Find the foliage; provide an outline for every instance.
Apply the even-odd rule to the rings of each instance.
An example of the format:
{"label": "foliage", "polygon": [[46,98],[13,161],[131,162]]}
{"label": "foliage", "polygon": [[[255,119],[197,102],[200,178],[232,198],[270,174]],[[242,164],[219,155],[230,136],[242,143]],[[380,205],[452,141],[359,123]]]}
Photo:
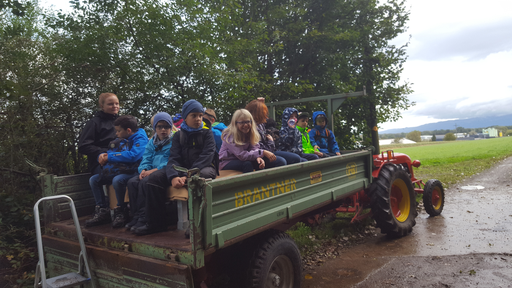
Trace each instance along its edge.
{"label": "foliage", "polygon": [[421,132],[416,130],[413,131],[408,133],[407,132],[406,139],[412,140],[411,141],[419,142],[423,141],[421,139]]}
{"label": "foliage", "polygon": [[[17,0],[0,0],[0,133],[0,173],[2,205],[13,202],[17,205],[1,206],[0,240],[13,268],[25,270],[33,253],[32,216],[28,212],[42,191],[26,159],[56,175],[76,174],[86,171],[86,158],[77,153],[77,139],[81,129],[97,108],[97,96],[103,92],[117,93],[122,106],[121,113],[137,116],[141,126],[148,126],[151,114],[162,111],[179,113],[183,102],[193,98],[214,109],[220,121],[228,123],[234,110],[245,106],[247,102],[259,96],[274,101],[362,90],[365,85],[368,96],[346,101],[335,114],[334,132],[341,147],[348,149],[357,145],[361,134],[367,145],[378,122],[398,120],[400,112],[412,105],[407,96],[411,91],[409,83],[400,81],[407,45],[396,47],[389,42],[405,30],[408,14],[403,1],[392,0],[318,1],[314,0],[284,1],[203,1],[187,0],[169,1],[153,0],[71,1],[74,10],[68,14],[43,10],[34,2],[26,2],[19,8]],[[310,103],[296,106],[302,111],[326,110],[327,103]]]}
{"label": "foliage", "polygon": [[[357,234],[365,232],[371,225],[375,225],[373,219],[369,218],[354,223],[350,222],[356,213],[337,213],[337,215],[325,215],[321,224],[313,227],[309,226],[302,222],[301,221],[285,232],[292,237],[299,248],[303,257],[309,255],[313,252],[326,241],[339,240],[344,237],[354,239]],[[369,209],[365,209],[362,214],[370,212]]]}
{"label": "foliage", "polygon": [[445,141],[454,141],[458,138],[453,134],[455,133],[449,133],[445,134],[443,141],[444,140]]}
{"label": "foliage", "polygon": [[431,140],[432,142],[437,141],[437,138],[435,134],[433,134]]}
{"label": "foliage", "polygon": [[391,139],[400,138],[404,138],[406,137],[406,133],[402,132],[403,133],[385,133],[379,134],[380,139]]}
{"label": "foliage", "polygon": [[[26,14],[27,9],[30,9],[31,4],[30,2],[26,2],[15,0],[0,0],[0,16],[4,16],[1,14],[13,13],[11,14],[19,17],[23,16],[27,15]],[[7,13],[4,11],[8,11]]]}

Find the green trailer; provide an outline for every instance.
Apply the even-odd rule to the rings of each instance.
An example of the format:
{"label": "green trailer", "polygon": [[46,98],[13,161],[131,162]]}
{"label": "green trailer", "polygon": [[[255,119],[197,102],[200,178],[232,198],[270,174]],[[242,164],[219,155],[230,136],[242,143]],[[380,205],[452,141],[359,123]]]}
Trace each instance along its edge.
{"label": "green trailer", "polygon": [[[372,150],[346,151],[340,156],[212,180],[193,176],[188,179],[188,207],[191,232],[190,239],[186,238],[183,231],[171,229],[165,232],[143,236],[136,236],[123,229],[113,229],[109,224],[88,228],[83,227],[84,222],[94,210],[94,201],[88,182],[89,174],[69,176],[44,175],[40,177],[45,196],[66,195],[72,199],[72,205],[62,200],[46,201],[42,204],[44,226],[42,240],[47,277],[54,277],[78,270],[83,270],[84,258],[78,256],[81,250],[78,237],[83,237],[87,264],[91,272],[87,287],[207,287],[222,268],[230,267],[240,270],[231,282],[250,287],[300,287],[301,277],[300,253],[294,242],[283,231],[307,217],[338,207],[341,201],[369,187],[372,181]],[[81,234],[76,232],[72,214],[74,206],[81,228]]]}
{"label": "green trailer", "polygon": [[[299,221],[314,221],[326,213],[355,212],[354,221],[372,215],[381,233],[400,238],[410,233],[416,223],[416,194],[422,192],[425,210],[432,217],[439,215],[444,208],[444,190],[440,181],[433,179],[425,182],[415,177],[413,169],[422,165],[418,160],[412,161],[407,155],[390,151],[379,152],[378,138],[372,139],[376,152],[373,147],[356,151],[342,151],[342,155],[239,175],[206,180],[196,175],[188,177],[188,201],[179,203],[181,219],[188,217],[190,224],[190,239],[186,239],[184,230],[177,230],[175,226],[164,232],[143,236],[136,236],[123,229],[113,229],[109,224],[83,229],[84,220],[93,212],[95,203],[88,183],[90,174],[68,176],[42,175],[40,178],[44,193],[43,203],[44,235],[38,235],[40,262],[35,284],[42,283],[44,287],[71,287],[78,283],[92,287],[250,287],[261,288],[266,287],[299,288],[301,283],[301,256],[295,243],[284,231]],[[276,106],[327,100],[327,114],[332,124],[333,114],[346,98],[366,95],[364,91],[285,101],[267,104],[274,115]],[[229,269],[229,279],[218,279]],[[34,214],[39,215],[37,202]],[[51,200],[59,195],[63,200]]]}

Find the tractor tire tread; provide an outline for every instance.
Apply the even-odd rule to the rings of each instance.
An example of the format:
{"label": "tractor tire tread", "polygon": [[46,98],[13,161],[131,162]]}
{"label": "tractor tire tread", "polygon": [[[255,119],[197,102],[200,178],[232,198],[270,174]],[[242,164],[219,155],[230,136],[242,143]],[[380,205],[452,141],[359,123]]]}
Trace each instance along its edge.
{"label": "tractor tire tread", "polygon": [[[381,232],[393,237],[401,237],[409,234],[416,223],[415,219],[417,215],[415,202],[416,194],[409,177],[406,171],[393,164],[388,164],[381,169],[379,176],[371,187],[370,195],[371,203],[371,211],[376,222],[376,226],[381,229]],[[409,189],[409,193],[413,200],[410,209],[410,215],[406,221],[402,223],[398,222],[393,214],[390,203],[390,190],[392,185],[392,181],[397,178],[400,178],[405,181]]]}

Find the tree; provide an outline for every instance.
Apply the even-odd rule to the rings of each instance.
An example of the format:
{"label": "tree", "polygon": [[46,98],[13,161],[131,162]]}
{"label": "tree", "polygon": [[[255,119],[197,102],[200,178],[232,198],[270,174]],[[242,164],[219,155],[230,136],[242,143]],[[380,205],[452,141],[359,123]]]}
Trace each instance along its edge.
{"label": "tree", "polygon": [[442,140],[447,141],[455,141],[457,139],[455,135],[453,134],[455,133],[450,133],[452,132],[445,134],[444,139]]}
{"label": "tree", "polygon": [[408,133],[407,132],[406,139],[412,140],[411,141],[419,142],[423,141],[421,139],[421,132],[416,130],[413,131]]}
{"label": "tree", "polygon": [[24,16],[28,9],[29,10],[32,3],[28,2],[21,2],[17,0],[0,0],[0,15],[4,16],[8,13],[12,13],[12,15],[20,17]]}
{"label": "tree", "polygon": [[436,136],[434,133],[431,139],[432,143],[433,142],[437,141]]}
{"label": "tree", "polygon": [[[355,91],[361,91],[365,85],[368,96],[346,101],[335,116],[334,131],[341,146],[348,147],[354,145],[352,136],[364,133],[365,144],[369,145],[372,138],[378,141],[377,123],[400,118],[400,112],[413,104],[406,98],[411,91],[409,83],[399,83],[402,66],[406,59],[405,51],[406,45],[397,48],[389,42],[405,30],[408,17],[404,2],[392,0],[381,2],[371,0],[335,1],[302,0],[298,1],[267,1],[247,0],[238,6],[225,1],[216,1],[214,7],[221,20],[219,30],[224,33],[227,72],[238,76],[239,81],[232,81],[235,87],[227,95],[235,95],[236,106],[255,96],[261,96],[273,101]],[[299,109],[325,109],[325,103],[301,105]]]}

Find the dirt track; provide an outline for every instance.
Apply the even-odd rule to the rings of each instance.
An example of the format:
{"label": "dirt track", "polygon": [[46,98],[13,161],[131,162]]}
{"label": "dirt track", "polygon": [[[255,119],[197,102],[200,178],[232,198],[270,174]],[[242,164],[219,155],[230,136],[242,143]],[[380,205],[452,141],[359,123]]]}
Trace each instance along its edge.
{"label": "dirt track", "polygon": [[327,260],[324,265],[305,272],[313,277],[303,281],[303,288],[377,287],[512,287],[512,189],[510,185],[512,177],[512,157],[499,163],[494,167],[446,190],[446,202],[442,215],[431,219],[423,210],[418,217],[416,226],[411,234],[400,239],[391,239],[381,234],[365,243],[351,248],[335,259]]}

